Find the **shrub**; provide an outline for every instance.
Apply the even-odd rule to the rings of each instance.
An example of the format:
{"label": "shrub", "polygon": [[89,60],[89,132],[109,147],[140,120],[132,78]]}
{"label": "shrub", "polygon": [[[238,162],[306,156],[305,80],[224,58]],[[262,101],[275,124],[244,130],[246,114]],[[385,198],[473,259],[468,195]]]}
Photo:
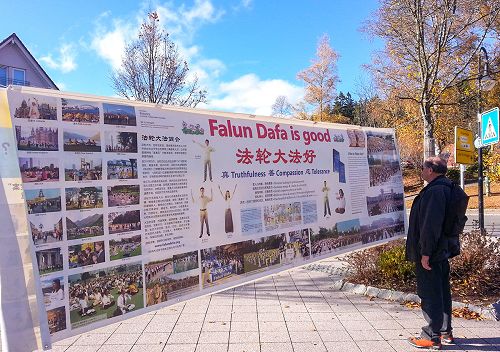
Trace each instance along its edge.
{"label": "shrub", "polygon": [[467,167],[464,173],[464,177],[467,179],[472,179],[477,178],[477,175],[479,166],[477,162]]}
{"label": "shrub", "polygon": [[414,291],[415,284],[413,279],[414,275],[414,271],[413,264],[405,261],[404,258],[405,239],[397,239],[386,244],[351,253],[343,259],[351,269],[351,274],[347,279],[353,282],[367,285],[376,286],[383,288],[396,288],[399,290]]}
{"label": "shrub", "polygon": [[[500,242],[486,234],[482,234],[478,231],[461,234],[461,254],[450,261],[451,267],[451,286],[454,299],[459,299],[465,302],[492,302],[497,300],[500,295]],[[351,282],[408,292],[416,292],[415,265],[405,260],[405,239],[398,239],[382,245],[351,253],[343,259],[351,270],[351,274],[346,278]]]}
{"label": "shrub", "polygon": [[461,254],[451,260],[451,271],[452,289],[455,295],[464,298],[481,299],[481,297],[498,297],[500,293],[500,241],[493,239],[487,234],[481,234],[480,231],[472,231],[461,236]]}
{"label": "shrub", "polygon": [[452,168],[454,169],[449,168],[446,174],[446,176],[454,182],[458,184],[460,183],[460,171],[461,170]]}
{"label": "shrub", "polygon": [[388,250],[381,253],[378,259],[378,263],[377,264],[382,275],[386,279],[390,281],[407,281],[415,277],[415,267],[414,263],[405,260],[405,248],[404,243],[402,245],[398,245]]}

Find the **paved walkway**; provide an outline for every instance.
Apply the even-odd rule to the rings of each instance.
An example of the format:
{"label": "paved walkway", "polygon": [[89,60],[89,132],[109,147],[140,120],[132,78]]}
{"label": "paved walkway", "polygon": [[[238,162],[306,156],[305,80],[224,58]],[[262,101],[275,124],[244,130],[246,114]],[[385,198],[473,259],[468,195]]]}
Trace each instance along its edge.
{"label": "paved walkway", "polygon": [[[424,322],[420,310],[411,310],[397,303],[331,290],[332,278],[325,273],[298,268],[283,272],[268,278],[220,293],[172,306],[56,343],[52,351],[79,352],[137,352],[141,351],[154,352],[164,351],[181,352],[255,352],[298,352],[335,351],[355,352],[364,351],[375,352],[414,351],[405,341],[411,334],[418,334]],[[458,346],[444,346],[445,351],[500,351],[500,323],[491,321],[471,321],[455,318],[454,323]]]}

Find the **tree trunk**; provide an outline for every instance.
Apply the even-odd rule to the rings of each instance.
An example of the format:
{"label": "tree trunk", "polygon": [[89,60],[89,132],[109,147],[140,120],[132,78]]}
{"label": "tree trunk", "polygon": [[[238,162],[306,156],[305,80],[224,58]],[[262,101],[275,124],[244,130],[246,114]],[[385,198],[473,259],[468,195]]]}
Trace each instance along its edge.
{"label": "tree trunk", "polygon": [[424,126],[424,160],[430,157],[435,155],[435,148],[434,129],[434,125],[432,119],[431,110],[430,105],[425,102],[421,104],[421,112],[423,120]]}

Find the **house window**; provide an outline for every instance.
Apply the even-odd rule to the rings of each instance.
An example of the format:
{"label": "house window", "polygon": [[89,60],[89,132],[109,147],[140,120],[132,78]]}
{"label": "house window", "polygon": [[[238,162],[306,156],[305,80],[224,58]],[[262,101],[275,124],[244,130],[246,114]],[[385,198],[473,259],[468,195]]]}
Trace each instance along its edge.
{"label": "house window", "polygon": [[24,70],[18,69],[13,68],[13,81],[12,83],[16,85],[25,85],[25,72]]}
{"label": "house window", "polygon": [[6,86],[7,84],[7,67],[0,67],[0,86]]}

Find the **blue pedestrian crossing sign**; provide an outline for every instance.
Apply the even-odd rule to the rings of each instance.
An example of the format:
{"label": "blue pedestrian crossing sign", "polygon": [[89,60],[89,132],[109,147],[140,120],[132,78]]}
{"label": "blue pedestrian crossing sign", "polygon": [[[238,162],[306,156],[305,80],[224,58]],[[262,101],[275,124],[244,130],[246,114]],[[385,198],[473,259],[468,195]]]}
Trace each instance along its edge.
{"label": "blue pedestrian crossing sign", "polygon": [[493,144],[498,143],[500,139],[499,126],[499,108],[497,107],[481,114],[481,134],[482,146],[487,146]]}

